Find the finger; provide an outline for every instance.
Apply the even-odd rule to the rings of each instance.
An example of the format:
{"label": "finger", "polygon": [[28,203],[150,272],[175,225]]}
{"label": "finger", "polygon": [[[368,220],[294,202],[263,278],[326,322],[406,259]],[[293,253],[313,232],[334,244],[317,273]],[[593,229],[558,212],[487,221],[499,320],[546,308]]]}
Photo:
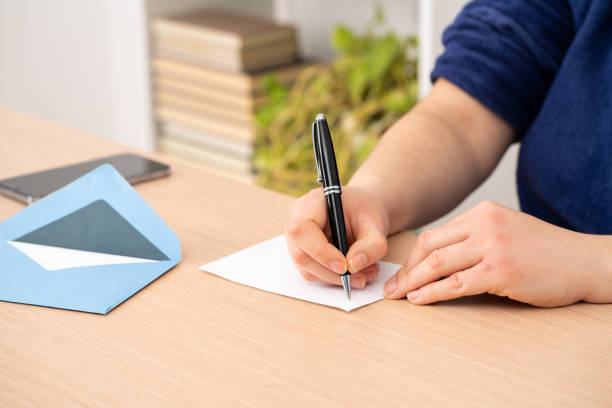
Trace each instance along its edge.
{"label": "finger", "polygon": [[342,253],[329,242],[321,229],[314,221],[297,218],[293,218],[287,224],[285,231],[288,243],[291,241],[302,251],[317,262],[337,274],[341,274],[345,273],[347,269],[346,260]]}
{"label": "finger", "polygon": [[396,279],[385,286],[385,292],[388,298],[397,299],[405,297],[407,293],[430,283],[451,275],[456,272],[470,268],[479,263],[483,257],[481,251],[468,240],[466,240],[433,251],[422,261],[408,271],[403,265],[396,274]]}
{"label": "finger", "polygon": [[[322,279],[302,268],[297,268],[302,278],[306,281],[310,282],[314,282],[328,284],[333,284],[341,287],[341,282],[329,282]],[[362,289],[369,281],[366,275],[366,280],[360,279],[351,280],[351,287],[357,289]]]}
{"label": "finger", "polygon": [[[357,289],[362,289],[368,284],[373,282],[377,279],[379,271],[379,264],[373,264],[356,274],[351,274],[351,287]],[[317,282],[341,286],[342,283],[339,275],[332,273],[322,278],[310,272],[306,269],[302,267],[297,267],[298,271],[304,280],[311,282]]]}
{"label": "finger", "polygon": [[356,239],[349,249],[346,258],[348,262],[348,268],[351,273],[355,273],[375,263],[384,257],[387,251],[388,246],[386,237],[376,226],[372,225],[355,231]]}
{"label": "finger", "polygon": [[410,255],[408,265],[406,265],[410,268],[417,264],[427,257],[434,250],[459,242],[463,241],[468,238],[469,234],[468,230],[461,225],[462,224],[457,222],[455,223],[448,223],[433,229],[424,231],[417,236],[417,241]]}
{"label": "finger", "polygon": [[378,263],[375,263],[365,268],[361,271],[360,270],[359,274],[363,274],[366,278],[366,281],[368,284],[373,282],[377,279],[379,272],[379,267]]}
{"label": "finger", "polygon": [[411,292],[407,296],[408,300],[413,304],[422,305],[462,297],[486,293],[491,286],[492,288],[494,282],[490,282],[490,278],[485,278],[491,274],[482,273],[482,263],[479,264],[469,269],[457,272],[446,278],[429,284],[421,288]]}
{"label": "finger", "polygon": [[[314,281],[338,286],[342,286],[341,276],[331,271],[324,269],[317,269],[321,268],[318,264],[314,264],[315,268],[308,270],[302,267],[297,267],[298,270],[303,278],[308,281]],[[365,287],[367,283],[367,277],[362,274],[357,274],[355,275],[351,275],[351,287],[357,289],[361,289]]]}
{"label": "finger", "polygon": [[309,272],[302,268],[297,268],[299,273],[304,280],[310,282],[323,282],[322,280]]}
{"label": "finger", "polygon": [[[328,269],[321,265],[299,248],[296,245],[293,241],[289,240],[288,239],[287,244],[289,252],[298,270],[303,278],[308,281],[315,281],[337,285],[342,285],[340,275]],[[374,269],[351,275],[351,287],[359,289],[364,287],[368,281],[368,277],[365,272],[371,273]]]}
{"label": "finger", "polygon": [[418,236],[417,241],[408,258],[397,273],[387,280],[384,287],[385,296],[393,298],[397,288],[398,279],[403,280],[405,275],[415,266],[424,260],[431,252],[450,245],[464,241],[469,237],[469,233],[461,222],[449,222],[439,227],[429,230],[423,232]]}

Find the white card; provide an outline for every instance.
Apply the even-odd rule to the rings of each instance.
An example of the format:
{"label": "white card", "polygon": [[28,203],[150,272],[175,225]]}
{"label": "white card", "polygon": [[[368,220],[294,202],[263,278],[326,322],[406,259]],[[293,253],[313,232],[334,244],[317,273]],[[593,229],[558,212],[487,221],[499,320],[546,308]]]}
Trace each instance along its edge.
{"label": "white card", "polygon": [[383,298],[383,287],[385,282],[399,269],[400,265],[379,260],[380,271],[377,280],[373,283],[369,284],[362,290],[351,288],[351,300],[347,299],[342,287],[306,281],[301,277],[288,253],[285,237],[281,235],[250,247],[200,267],[201,269],[232,281],[267,291],[349,311],[377,301]]}

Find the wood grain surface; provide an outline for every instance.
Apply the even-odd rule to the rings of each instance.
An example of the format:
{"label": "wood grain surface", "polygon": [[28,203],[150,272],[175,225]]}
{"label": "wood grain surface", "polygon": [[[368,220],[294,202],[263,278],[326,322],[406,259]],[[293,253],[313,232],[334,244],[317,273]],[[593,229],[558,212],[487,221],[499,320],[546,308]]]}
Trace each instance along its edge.
{"label": "wood grain surface", "polygon": [[[308,407],[377,406],[513,406],[612,406],[612,305],[579,304],[563,308],[541,309],[486,295],[427,306],[414,306],[405,301],[381,301],[350,313],[242,286],[198,270],[198,266],[281,233],[291,198],[282,195],[229,180],[168,157],[151,155],[172,165],[172,177],[137,185],[136,189],[181,238],[183,262],[105,316],[19,304],[0,302],[0,407],[35,407],[276,406]],[[13,111],[0,108],[0,178],[108,155],[130,149]],[[412,235],[405,233],[391,238],[387,260],[401,262],[415,241]],[[21,204],[0,196],[0,221],[23,209]]]}

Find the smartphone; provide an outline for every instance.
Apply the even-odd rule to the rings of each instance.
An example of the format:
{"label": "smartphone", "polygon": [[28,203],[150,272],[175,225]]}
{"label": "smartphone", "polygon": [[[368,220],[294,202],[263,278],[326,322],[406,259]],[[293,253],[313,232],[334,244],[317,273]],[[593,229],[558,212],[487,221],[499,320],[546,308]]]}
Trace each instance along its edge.
{"label": "smartphone", "polygon": [[134,184],[170,175],[170,166],[133,154],[121,154],[89,161],[6,179],[0,181],[0,193],[8,197],[29,205],[64,186],[103,164],[112,164],[129,183]]}

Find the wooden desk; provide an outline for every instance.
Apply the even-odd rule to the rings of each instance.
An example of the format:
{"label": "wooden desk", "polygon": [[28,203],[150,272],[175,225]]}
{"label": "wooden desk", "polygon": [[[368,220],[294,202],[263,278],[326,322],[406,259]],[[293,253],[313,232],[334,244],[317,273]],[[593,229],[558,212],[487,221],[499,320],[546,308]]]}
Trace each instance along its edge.
{"label": "wooden desk", "polygon": [[[197,270],[198,266],[282,232],[290,197],[233,182],[161,156],[174,167],[172,177],[139,185],[136,189],[181,237],[183,262],[106,316],[0,302],[0,407],[38,406],[147,406],[295,406],[314,407],[337,406],[612,406],[612,306],[582,304],[556,309],[538,309],[490,296],[481,296],[429,306],[416,307],[405,301],[382,301],[349,313],[245,287]],[[124,151],[121,146],[0,108],[0,178]],[[388,260],[400,262],[415,239],[406,234],[392,238]],[[22,209],[19,203],[0,197],[0,220]]]}

